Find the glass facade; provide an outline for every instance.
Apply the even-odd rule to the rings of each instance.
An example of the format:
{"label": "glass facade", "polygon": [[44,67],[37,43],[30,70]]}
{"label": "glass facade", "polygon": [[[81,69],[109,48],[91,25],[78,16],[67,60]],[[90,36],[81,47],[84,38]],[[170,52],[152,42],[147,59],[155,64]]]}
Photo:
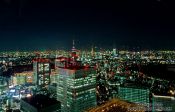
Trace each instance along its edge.
{"label": "glass facade", "polygon": [[153,95],[152,102],[152,108],[153,112],[157,112],[159,110],[160,111],[171,112],[175,112],[175,98],[174,97],[164,96],[159,96]]}
{"label": "glass facade", "polygon": [[130,87],[119,87],[119,92],[118,90],[119,94],[119,97],[120,99],[135,103],[144,104],[142,105],[148,106],[149,102],[149,96],[150,92],[149,89],[144,88]]}
{"label": "glass facade", "polygon": [[58,78],[57,95],[58,101],[60,101],[62,105],[62,111],[65,112],[81,112],[84,110],[88,109],[88,108],[96,106],[96,78],[95,71],[92,69],[91,68],[87,70],[82,69],[80,70],[74,70],[59,68],[58,73],[59,73]]}

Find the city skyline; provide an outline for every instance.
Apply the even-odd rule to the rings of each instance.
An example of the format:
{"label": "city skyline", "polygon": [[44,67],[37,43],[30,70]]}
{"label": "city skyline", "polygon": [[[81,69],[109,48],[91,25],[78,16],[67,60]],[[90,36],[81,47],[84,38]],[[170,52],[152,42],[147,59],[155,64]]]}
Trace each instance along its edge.
{"label": "city skyline", "polygon": [[[48,52],[49,51],[37,52],[1,52],[0,55],[0,104],[0,111],[16,111],[21,112],[21,110],[25,112],[27,111],[34,112],[42,111],[51,112],[55,111],[62,112],[81,112],[81,110],[88,112],[93,112],[98,109],[98,112],[117,112],[115,111],[125,112],[129,110],[132,110],[138,106],[143,112],[148,109],[154,111],[158,110],[175,112],[174,102],[175,104],[175,81],[172,77],[175,72],[175,51],[143,51],[139,52],[133,51],[117,51],[114,49],[110,53],[108,49],[102,52],[94,51],[87,51],[79,52],[75,49],[73,40],[72,52],[68,51],[60,50]],[[160,106],[156,106],[159,102]],[[145,108],[140,108],[141,105]]]}
{"label": "city skyline", "polygon": [[79,49],[89,47],[93,45],[98,46],[104,48],[111,48],[115,45],[118,49],[131,49],[135,48],[144,49],[169,49],[174,50],[173,44],[175,41],[173,38],[175,36],[174,31],[175,31],[174,26],[175,25],[173,13],[173,3],[162,0],[158,0],[146,1],[147,0],[139,1],[138,0],[132,1],[102,2],[104,1],[96,2],[64,1],[40,0],[36,1],[32,0],[19,0],[15,1],[9,0],[4,0],[0,2],[0,39],[1,37],[0,51],[19,50],[27,50],[60,49],[70,49],[72,44],[72,40],[75,39],[76,43],[76,47],[81,48]]}
{"label": "city skyline", "polygon": [[151,112],[162,111],[170,111],[175,112],[175,81],[173,77],[175,74],[175,27],[174,4],[172,1],[162,0],[113,0],[109,1],[71,0],[0,0],[0,111],[7,112],[99,112],[126,112],[131,111],[140,112],[153,111]]}

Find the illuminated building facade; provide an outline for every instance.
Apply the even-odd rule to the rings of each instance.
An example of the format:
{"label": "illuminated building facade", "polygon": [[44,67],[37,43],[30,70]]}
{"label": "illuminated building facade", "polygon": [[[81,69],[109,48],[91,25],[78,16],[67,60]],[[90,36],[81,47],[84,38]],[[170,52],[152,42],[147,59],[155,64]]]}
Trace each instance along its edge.
{"label": "illuminated building facade", "polygon": [[51,84],[56,83],[57,83],[57,78],[58,74],[57,74],[56,70],[52,69],[51,71],[50,78],[50,82]]}
{"label": "illuminated building facade", "polygon": [[115,49],[114,47],[112,52],[115,57],[117,53],[116,48]]}
{"label": "illuminated building facade", "polygon": [[15,76],[14,74],[12,81],[13,79],[12,83],[13,81],[13,85],[17,85],[24,84],[29,83],[27,84],[32,84],[34,80],[33,73],[33,71],[29,71],[27,72],[15,73]]}
{"label": "illuminated building facade", "polygon": [[85,111],[86,112],[146,112],[144,111],[145,109],[142,105],[138,105],[131,103],[129,103],[125,101],[117,99],[112,99],[110,100],[103,105],[96,107],[90,109]]}
{"label": "illuminated building facade", "polygon": [[148,88],[142,87],[144,88],[134,85],[136,86],[120,86],[118,91],[119,93],[119,97],[120,99],[135,103],[144,104],[145,104],[147,107],[149,103],[149,99],[150,91]]}
{"label": "illuminated building facade", "polygon": [[57,94],[57,100],[61,102],[62,108],[61,106],[63,112],[81,112],[91,107],[97,106],[96,105],[96,78],[95,71],[94,69],[89,67],[85,67],[81,65],[81,62],[76,61],[76,54],[75,49],[73,46],[71,58],[62,58],[60,59],[60,63],[57,63],[57,66],[56,66],[58,74]]}
{"label": "illuminated building facade", "polygon": [[58,90],[57,94],[58,102],[59,100],[62,104],[62,108],[63,112],[80,112],[88,108],[96,106],[96,90],[95,92],[96,83],[95,74],[93,70],[91,69],[87,70],[87,71],[83,69],[78,70],[74,70],[68,69],[59,68],[59,80],[57,90]]}
{"label": "illuminated building facade", "polygon": [[175,112],[175,98],[174,97],[166,96],[162,96],[154,95],[153,93],[152,102],[152,112],[162,111],[171,112]]}
{"label": "illuminated building facade", "polygon": [[33,63],[34,75],[36,85],[43,87],[48,86],[50,83],[50,79],[51,69],[49,60],[45,59],[35,59]]}

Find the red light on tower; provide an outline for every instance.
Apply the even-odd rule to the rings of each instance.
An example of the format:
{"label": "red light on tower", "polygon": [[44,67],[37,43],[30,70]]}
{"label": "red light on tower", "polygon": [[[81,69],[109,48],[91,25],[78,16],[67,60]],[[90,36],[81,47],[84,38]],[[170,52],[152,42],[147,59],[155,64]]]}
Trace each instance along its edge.
{"label": "red light on tower", "polygon": [[79,56],[77,55],[77,51],[78,52],[80,51],[75,48],[75,43],[73,39],[73,44],[71,52],[71,58],[74,62],[75,61],[77,60]]}

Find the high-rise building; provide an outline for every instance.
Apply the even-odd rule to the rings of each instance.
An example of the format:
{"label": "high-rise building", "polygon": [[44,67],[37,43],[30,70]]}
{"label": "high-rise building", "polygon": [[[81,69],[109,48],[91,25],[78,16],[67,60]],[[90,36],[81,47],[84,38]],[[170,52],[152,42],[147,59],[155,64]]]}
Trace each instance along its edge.
{"label": "high-rise building", "polygon": [[81,112],[91,107],[92,107],[96,106],[96,78],[95,71],[93,68],[82,66],[80,62],[76,60],[76,54],[74,46],[73,46],[71,58],[63,58],[65,57],[60,58],[60,62],[56,64],[58,65],[56,66],[58,74],[57,95],[57,100],[61,102],[62,107],[61,107],[63,112]]}
{"label": "high-rise building", "polygon": [[48,59],[37,59],[33,60],[33,62],[34,76],[36,85],[43,87],[48,86],[50,83],[50,78],[51,70],[50,63]]}
{"label": "high-rise building", "polygon": [[125,85],[121,85],[118,90],[119,97],[120,99],[135,103],[142,104],[146,106],[150,105],[149,104],[150,92],[149,88],[139,85],[127,84]]}
{"label": "high-rise building", "polygon": [[116,48],[113,48],[113,54],[115,57],[117,53]]}
{"label": "high-rise building", "polygon": [[52,84],[57,82],[57,75],[58,75],[55,69],[51,69],[50,82]]}

